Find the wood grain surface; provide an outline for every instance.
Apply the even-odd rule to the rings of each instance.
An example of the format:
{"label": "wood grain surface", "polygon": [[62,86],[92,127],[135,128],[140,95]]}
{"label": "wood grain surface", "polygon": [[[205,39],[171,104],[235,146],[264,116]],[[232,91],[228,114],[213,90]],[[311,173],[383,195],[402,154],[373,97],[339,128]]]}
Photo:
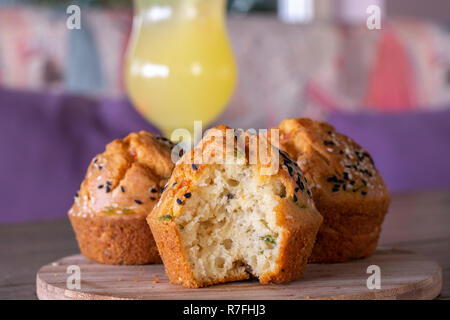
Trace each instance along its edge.
{"label": "wood grain surface", "polygon": [[[116,266],[100,264],[88,261],[81,255],[75,255],[61,259],[40,269],[36,277],[37,295],[39,299],[199,299],[242,299],[246,300],[259,299],[405,299],[432,299],[439,295],[442,285],[442,272],[438,264],[420,255],[404,251],[386,249],[377,251],[375,255],[367,259],[337,264],[309,264],[301,280],[279,285],[260,285],[256,280],[237,282],[197,289],[189,289],[169,283],[162,265],[128,266]],[[367,268],[371,265],[378,265],[381,271],[381,288],[369,290],[367,286],[368,273]],[[67,279],[73,274],[66,271],[70,265],[80,266],[80,289],[67,289]]]}
{"label": "wood grain surface", "polygon": [[[384,223],[380,241],[381,245],[400,250],[407,250],[419,253],[426,257],[439,263],[443,271],[443,286],[438,299],[450,299],[450,190],[433,191],[395,194],[392,197],[392,202]],[[63,218],[58,220],[8,224],[0,225],[0,299],[36,299],[36,272],[44,265],[63,257],[80,253],[68,219]]]}

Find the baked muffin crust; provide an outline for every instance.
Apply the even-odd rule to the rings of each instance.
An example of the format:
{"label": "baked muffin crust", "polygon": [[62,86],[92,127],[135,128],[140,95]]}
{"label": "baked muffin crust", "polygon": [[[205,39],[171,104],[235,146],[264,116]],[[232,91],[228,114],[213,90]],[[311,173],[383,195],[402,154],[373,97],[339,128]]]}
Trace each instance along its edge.
{"label": "baked muffin crust", "polygon": [[104,153],[98,155],[91,161],[85,178],[81,185],[69,214],[82,253],[88,258],[95,261],[111,264],[140,264],[161,262],[154,241],[146,222],[145,218],[159,200],[161,187],[166,183],[174,166],[171,159],[171,149],[173,145],[167,139],[142,131],[138,133],[132,133],[123,140],[115,140],[107,145]]}
{"label": "baked muffin crust", "polygon": [[287,152],[295,159],[307,178],[310,185],[316,207],[323,216],[324,221],[319,231],[314,249],[310,258],[310,262],[340,262],[370,256],[375,250],[384,217],[387,211],[390,201],[389,193],[380,174],[379,174],[369,153],[349,137],[335,131],[333,127],[325,123],[304,118],[302,119],[285,119],[278,128],[280,132],[279,143],[281,148]]}
{"label": "baked muffin crust", "polygon": [[[309,188],[300,169],[286,154],[270,145],[264,137],[252,135],[246,132],[238,132],[236,140],[232,139],[233,147],[224,151],[223,143],[212,138],[217,133],[223,133],[230,128],[219,126],[210,131],[194,149],[184,155],[176,166],[159,203],[147,218],[162,257],[169,280],[187,287],[202,287],[208,285],[257,277],[261,283],[280,283],[297,279],[303,271],[312,248],[322,218],[315,208]],[[249,139],[255,139],[270,148],[270,155],[277,155],[278,162],[265,161],[265,156],[249,148]],[[228,157],[234,158],[234,163],[221,162]],[[196,154],[202,156],[202,163],[197,162]],[[239,148],[238,139],[246,141]],[[251,163],[252,153],[256,158],[256,163]]]}

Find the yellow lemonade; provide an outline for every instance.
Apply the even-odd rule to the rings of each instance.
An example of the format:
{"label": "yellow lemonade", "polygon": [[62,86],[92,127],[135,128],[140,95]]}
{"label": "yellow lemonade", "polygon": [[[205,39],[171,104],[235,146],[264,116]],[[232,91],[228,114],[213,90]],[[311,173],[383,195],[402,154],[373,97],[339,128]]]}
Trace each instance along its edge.
{"label": "yellow lemonade", "polygon": [[148,119],[159,127],[169,138],[173,129],[185,128],[192,132],[194,120],[202,120],[205,126],[217,117],[229,101],[236,82],[236,70],[225,27],[224,16],[225,1],[220,0],[135,0],[135,10],[136,10],[127,58],[126,75],[126,84],[129,95],[136,108]]}

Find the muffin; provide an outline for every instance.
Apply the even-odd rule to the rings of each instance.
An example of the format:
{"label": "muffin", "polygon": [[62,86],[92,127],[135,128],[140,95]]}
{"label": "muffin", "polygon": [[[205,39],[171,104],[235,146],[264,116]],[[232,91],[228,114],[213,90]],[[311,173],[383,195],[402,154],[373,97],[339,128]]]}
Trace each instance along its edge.
{"label": "muffin", "polygon": [[375,250],[381,229],[382,223],[390,202],[390,197],[386,186],[376,168],[370,154],[354,141],[348,137],[335,131],[333,127],[325,123],[306,119],[286,119],[279,125],[279,144],[297,163],[305,175],[311,188],[315,204],[324,220],[317,236],[317,239],[309,262],[325,263],[340,262],[371,256]]}
{"label": "muffin", "polygon": [[[261,284],[287,282],[298,278],[304,269],[313,246],[322,219],[314,205],[309,188],[300,169],[287,155],[267,143],[267,138],[242,131],[234,131],[222,125],[208,131],[198,145],[183,156],[177,164],[158,204],[147,219],[154,236],[168,276],[171,282],[194,288],[221,283],[248,279],[255,276]],[[262,154],[257,152],[258,142],[260,150],[268,151]]]}
{"label": "muffin", "polygon": [[97,155],[90,164],[85,178],[76,197],[73,205],[69,212],[69,217],[76,235],[79,247],[83,255],[87,258],[94,261],[107,264],[138,264],[157,263],[161,262],[155,242],[146,221],[146,217],[151,211],[160,198],[161,187],[166,183],[172,172],[174,165],[171,159],[171,142],[167,139],[142,131],[138,133],[132,133],[123,140],[115,140],[108,144],[104,153]]}

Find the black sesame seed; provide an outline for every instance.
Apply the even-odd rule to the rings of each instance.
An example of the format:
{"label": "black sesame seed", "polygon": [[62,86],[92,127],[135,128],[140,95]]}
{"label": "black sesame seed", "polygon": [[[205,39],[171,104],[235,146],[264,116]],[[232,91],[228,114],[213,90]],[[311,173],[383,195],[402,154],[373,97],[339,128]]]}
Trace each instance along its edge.
{"label": "black sesame seed", "polygon": [[192,164],[193,171],[194,170],[198,170],[198,168],[196,164]]}
{"label": "black sesame seed", "polygon": [[341,150],[340,149],[339,154],[343,155],[341,154],[343,154],[345,153]]}
{"label": "black sesame seed", "polygon": [[296,187],[294,190],[294,192],[298,192],[299,191],[299,187]]}
{"label": "black sesame seed", "polygon": [[305,190],[304,189],[304,185],[300,180],[298,184],[298,185],[301,191]]}
{"label": "black sesame seed", "polygon": [[109,193],[111,190],[110,186],[108,184],[106,187],[106,193]]}
{"label": "black sesame seed", "polygon": [[349,177],[347,172],[343,172],[343,176],[345,180],[349,180]]}
{"label": "black sesame seed", "polygon": [[182,200],[178,198],[176,200],[177,204],[181,205],[182,204]]}
{"label": "black sesame seed", "polygon": [[94,163],[97,163],[98,159],[96,157],[94,160]]}
{"label": "black sesame seed", "polygon": [[346,185],[344,183],[343,188],[343,190],[346,191]]}
{"label": "black sesame seed", "polygon": [[368,193],[366,191],[362,191],[361,193],[362,195],[366,195]]}
{"label": "black sesame seed", "polygon": [[154,201],[155,199],[156,201],[156,198],[151,196],[150,195],[150,200]]}
{"label": "black sesame seed", "polygon": [[125,189],[122,185],[120,188],[123,193],[125,192]]}
{"label": "black sesame seed", "polygon": [[288,172],[291,177],[292,177],[293,173],[293,171],[292,167],[288,166],[287,165]]}
{"label": "black sesame seed", "polygon": [[172,188],[173,187],[178,183],[176,182],[172,184]]}
{"label": "black sesame seed", "polygon": [[78,192],[76,192],[75,197],[76,198],[80,197],[79,196]]}
{"label": "black sesame seed", "polygon": [[150,192],[151,190],[151,193],[155,193],[158,191],[154,188],[151,188]]}
{"label": "black sesame seed", "polygon": [[293,195],[293,201],[296,202],[298,201],[296,200],[298,200],[296,195]]}
{"label": "black sesame seed", "polygon": [[311,196],[311,192],[308,188],[307,191],[308,196]]}
{"label": "black sesame seed", "polygon": [[283,151],[281,150],[279,150],[279,152],[282,156],[284,159],[289,159],[288,155]]}
{"label": "black sesame seed", "polygon": [[103,166],[102,165],[98,165],[98,169],[101,170],[102,170]]}
{"label": "black sesame seed", "polygon": [[185,193],[184,196],[186,198],[190,198],[191,197],[191,193],[189,192],[187,193]]}
{"label": "black sesame seed", "polygon": [[106,182],[107,185],[111,185],[111,182],[109,181]]}
{"label": "black sesame seed", "polygon": [[350,184],[353,185],[355,184],[355,181],[351,180],[353,181],[350,181]]}
{"label": "black sesame seed", "polygon": [[98,187],[96,188],[101,189],[104,187],[103,183],[102,185],[98,185]]}
{"label": "black sesame seed", "polygon": [[338,184],[336,184],[332,187],[335,189],[339,189],[340,187],[340,185]]}
{"label": "black sesame seed", "polygon": [[160,193],[163,193],[165,189],[164,187],[160,187]]}
{"label": "black sesame seed", "polygon": [[139,205],[143,204],[142,203],[142,201],[138,200],[134,200],[135,203]]}
{"label": "black sesame seed", "polygon": [[332,176],[328,178],[327,181],[330,182],[337,182],[337,177],[336,176]]}
{"label": "black sesame seed", "polygon": [[230,193],[227,194],[227,199],[230,200],[230,199],[234,199],[234,195]]}

